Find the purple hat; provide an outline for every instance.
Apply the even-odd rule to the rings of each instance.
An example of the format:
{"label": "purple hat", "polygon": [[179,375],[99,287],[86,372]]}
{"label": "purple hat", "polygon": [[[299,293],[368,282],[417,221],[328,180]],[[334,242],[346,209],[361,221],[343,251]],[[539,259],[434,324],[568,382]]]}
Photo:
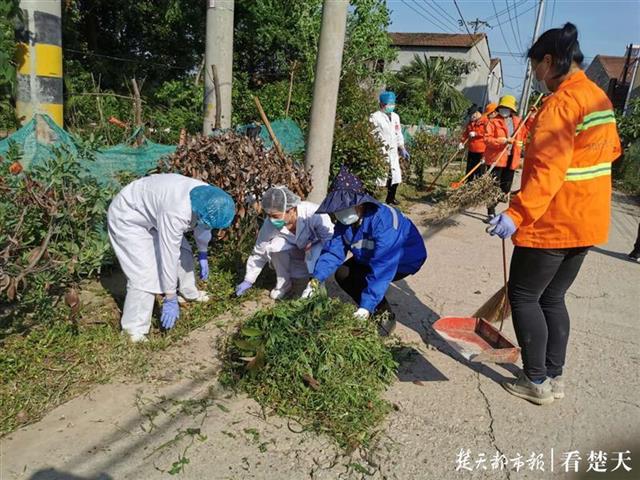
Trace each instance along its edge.
{"label": "purple hat", "polygon": [[330,186],[329,192],[316,212],[317,213],[332,213],[365,203],[369,203],[380,204],[380,202],[366,192],[362,181],[354,175],[343,165]]}

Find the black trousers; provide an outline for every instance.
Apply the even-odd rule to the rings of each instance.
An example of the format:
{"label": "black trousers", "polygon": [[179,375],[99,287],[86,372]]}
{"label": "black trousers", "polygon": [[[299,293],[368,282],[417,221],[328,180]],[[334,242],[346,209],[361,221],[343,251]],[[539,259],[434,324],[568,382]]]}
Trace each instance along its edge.
{"label": "black trousers", "polygon": [[395,201],[396,199],[396,194],[399,184],[391,184],[391,180],[389,179],[387,183],[387,196],[385,202],[385,203],[389,204]]}
{"label": "black trousers", "polygon": [[[353,256],[339,267],[335,273],[335,277],[336,281],[341,288],[360,306],[361,294],[367,286],[366,276],[372,271],[369,266],[357,263]],[[385,297],[376,308],[376,311],[390,311],[389,305]],[[408,273],[399,273],[398,271],[392,281],[397,281],[409,275]]]}
{"label": "black trousers", "polygon": [[[491,173],[497,181],[502,192],[506,194],[510,192],[512,187],[515,171],[511,169],[513,158],[513,154],[510,154],[508,158],[507,163],[505,167],[495,167]],[[490,215],[494,215],[497,204],[492,204],[488,206],[488,210]]]}
{"label": "black trousers", "polygon": [[511,262],[509,284],[509,297],[516,336],[521,349],[524,371],[527,376],[534,381],[562,374],[570,328],[570,321],[565,302],[565,294],[577,276],[589,247],[564,249],[546,249],[515,247]]}
{"label": "black trousers", "polygon": [[[481,162],[483,157],[483,153],[473,152],[469,151],[467,156],[466,173],[467,174]],[[474,173],[469,177],[468,182],[472,181],[484,174],[486,170],[486,166],[481,166],[476,169]]]}
{"label": "black trousers", "polygon": [[640,251],[640,223],[638,226],[638,231],[636,240],[634,246],[634,251]]}

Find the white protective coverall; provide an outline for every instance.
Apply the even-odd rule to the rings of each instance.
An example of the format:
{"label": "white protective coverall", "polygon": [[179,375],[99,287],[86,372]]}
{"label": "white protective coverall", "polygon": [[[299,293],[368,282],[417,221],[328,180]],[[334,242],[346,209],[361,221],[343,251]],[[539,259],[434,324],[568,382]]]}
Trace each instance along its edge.
{"label": "white protective coverall", "polygon": [[314,214],[319,205],[311,202],[303,201],[297,206],[296,234],[291,233],[286,227],[281,230],[276,229],[270,221],[266,220],[261,227],[253,251],[246,264],[246,272],[244,280],[253,284],[266,264],[271,262],[277,277],[275,290],[288,290],[291,286],[291,278],[307,278],[312,274],[317,260],[322,250],[323,244],[332,238],[334,226],[329,216],[325,214]]}
{"label": "white protective coverall", "polygon": [[199,293],[196,287],[193,253],[184,233],[193,229],[198,250],[206,253],[211,236],[211,230],[206,227],[196,226],[189,193],[193,188],[207,184],[195,179],[176,174],[158,174],[136,180],[125,187],[112,201],[108,213],[108,230],[111,243],[121,266],[127,278],[127,290],[121,323],[123,330],[132,336],[146,335],[150,328],[155,294],[175,294],[179,285],[180,295],[189,300],[197,298]]}
{"label": "white protective coverall", "polygon": [[[399,158],[398,148],[404,148],[404,141],[399,117],[394,111],[390,115],[379,110],[370,115],[370,122],[375,126],[373,133],[382,141],[385,155],[390,169],[390,174],[391,184],[398,184],[402,182],[402,176]],[[387,179],[378,179],[378,186],[387,186]]]}

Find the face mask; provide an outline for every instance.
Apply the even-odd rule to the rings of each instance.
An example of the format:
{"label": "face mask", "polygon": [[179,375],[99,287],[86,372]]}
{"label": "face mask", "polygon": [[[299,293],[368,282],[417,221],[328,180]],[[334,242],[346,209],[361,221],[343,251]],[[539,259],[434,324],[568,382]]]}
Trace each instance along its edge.
{"label": "face mask", "polygon": [[275,219],[270,217],[269,219],[271,223],[276,229],[280,230],[285,227],[286,223],[287,222],[283,219]]}
{"label": "face mask", "polygon": [[501,107],[502,108],[498,108],[498,113],[504,118],[508,117],[511,115],[511,111],[509,108]]}
{"label": "face mask", "polygon": [[338,221],[344,225],[351,225],[355,223],[360,219],[354,207],[351,207],[346,209],[334,212]]}
{"label": "face mask", "polygon": [[390,113],[394,112],[395,108],[395,105],[386,105],[384,109],[385,111],[385,113]]}
{"label": "face mask", "polygon": [[[544,74],[540,75],[540,79],[538,73],[538,68],[535,69],[533,83],[534,89],[543,94],[547,94],[551,92],[550,91],[546,83],[545,78],[549,69],[547,68],[544,69]],[[543,66],[542,62],[538,67]]]}

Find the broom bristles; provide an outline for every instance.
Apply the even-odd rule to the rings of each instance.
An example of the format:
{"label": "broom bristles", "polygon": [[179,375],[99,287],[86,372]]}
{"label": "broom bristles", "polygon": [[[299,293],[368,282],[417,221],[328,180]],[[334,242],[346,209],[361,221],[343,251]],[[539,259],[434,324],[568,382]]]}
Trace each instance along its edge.
{"label": "broom bristles", "polygon": [[473,317],[478,318],[483,318],[491,323],[501,322],[511,315],[511,310],[505,287],[502,287],[474,313]]}

